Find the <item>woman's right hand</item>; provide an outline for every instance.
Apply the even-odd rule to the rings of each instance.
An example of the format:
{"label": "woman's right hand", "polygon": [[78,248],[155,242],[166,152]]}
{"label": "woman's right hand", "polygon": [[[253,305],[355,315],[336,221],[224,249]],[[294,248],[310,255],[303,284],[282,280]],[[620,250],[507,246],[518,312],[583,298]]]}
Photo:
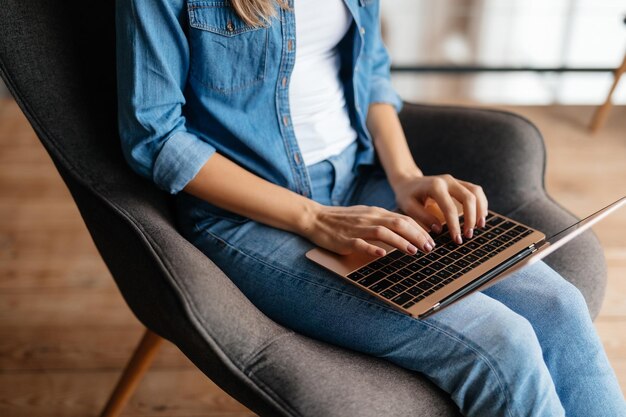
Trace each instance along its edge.
{"label": "woman's right hand", "polygon": [[359,205],[346,207],[318,205],[302,235],[314,243],[333,252],[343,255],[358,252],[363,252],[373,256],[382,256],[386,254],[385,250],[366,241],[381,241],[406,253],[412,255],[416,253],[418,249],[428,253],[434,248],[435,243],[431,237],[415,220],[408,216],[378,207]]}

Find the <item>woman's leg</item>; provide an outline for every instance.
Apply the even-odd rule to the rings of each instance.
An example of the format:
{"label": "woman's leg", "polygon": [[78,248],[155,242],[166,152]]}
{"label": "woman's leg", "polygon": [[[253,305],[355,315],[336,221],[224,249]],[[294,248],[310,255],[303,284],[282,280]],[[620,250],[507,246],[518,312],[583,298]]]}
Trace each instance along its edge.
{"label": "woman's leg", "polygon": [[483,291],[487,295],[500,301],[514,311],[524,317],[531,323],[542,348],[544,360],[551,374],[559,396],[568,416],[575,417],[609,416],[618,417],[626,417],[626,404],[615,375],[591,320],[585,300],[579,290],[544,263],[539,263],[524,269]]}

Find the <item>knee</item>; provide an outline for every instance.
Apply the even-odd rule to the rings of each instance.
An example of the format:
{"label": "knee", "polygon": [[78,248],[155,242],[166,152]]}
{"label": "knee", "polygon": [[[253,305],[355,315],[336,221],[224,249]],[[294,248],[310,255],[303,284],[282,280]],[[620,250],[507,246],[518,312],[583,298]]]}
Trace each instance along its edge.
{"label": "knee", "polygon": [[546,314],[550,319],[553,325],[559,327],[567,323],[578,323],[590,321],[591,318],[587,303],[581,291],[573,284],[559,276],[559,283],[555,286],[547,287],[544,302],[545,310]]}
{"label": "knee", "polygon": [[500,364],[500,368],[505,367],[511,371],[524,373],[529,371],[534,366],[542,363],[542,352],[540,344],[536,334],[532,326],[528,320],[517,314],[512,312],[504,319],[497,321],[497,327],[492,330],[492,337],[489,343],[488,354],[496,361]]}

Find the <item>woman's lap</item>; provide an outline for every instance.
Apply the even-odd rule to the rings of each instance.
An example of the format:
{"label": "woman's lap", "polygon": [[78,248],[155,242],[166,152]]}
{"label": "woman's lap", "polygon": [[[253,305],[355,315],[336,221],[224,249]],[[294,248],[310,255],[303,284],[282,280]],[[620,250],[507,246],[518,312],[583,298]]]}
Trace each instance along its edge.
{"label": "woman's lap", "polygon": [[[475,293],[422,321],[405,315],[307,259],[304,255],[314,245],[302,237],[252,221],[238,222],[222,219],[185,231],[189,239],[217,264],[258,308],[275,321],[302,334],[337,345],[387,359],[403,367],[421,372],[449,393],[466,415],[501,415],[503,409],[513,412],[533,409],[535,415],[558,416],[564,413],[557,395],[569,397],[577,391],[570,386],[562,387],[550,377],[562,363],[558,350],[566,337],[581,339],[578,319],[569,332],[555,332],[564,316],[571,313],[580,316],[583,308],[589,321],[585,303],[579,291],[542,262],[527,268],[483,291]],[[343,187],[344,196],[329,196],[333,203],[374,205],[391,209],[395,208],[394,195],[383,173],[373,170],[362,181]],[[577,370],[567,369],[568,377]],[[572,298],[571,306],[563,300]]]}

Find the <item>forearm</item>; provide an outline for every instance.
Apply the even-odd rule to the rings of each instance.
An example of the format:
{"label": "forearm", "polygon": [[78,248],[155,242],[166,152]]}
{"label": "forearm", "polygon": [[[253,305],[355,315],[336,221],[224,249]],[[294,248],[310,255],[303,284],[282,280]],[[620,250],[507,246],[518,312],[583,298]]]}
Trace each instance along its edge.
{"label": "forearm", "polygon": [[423,174],[414,161],[410,151],[401,125],[395,109],[392,105],[384,103],[375,103],[370,106],[366,122],[369,131],[373,139],[375,148],[384,170],[392,187],[406,179],[421,177]]}
{"label": "forearm", "polygon": [[[194,178],[184,187],[185,191],[214,205],[271,226],[299,234],[305,234],[311,226],[313,218],[320,205],[314,201],[263,179],[257,176],[216,152],[205,164]],[[228,177],[228,181],[223,180]]]}

